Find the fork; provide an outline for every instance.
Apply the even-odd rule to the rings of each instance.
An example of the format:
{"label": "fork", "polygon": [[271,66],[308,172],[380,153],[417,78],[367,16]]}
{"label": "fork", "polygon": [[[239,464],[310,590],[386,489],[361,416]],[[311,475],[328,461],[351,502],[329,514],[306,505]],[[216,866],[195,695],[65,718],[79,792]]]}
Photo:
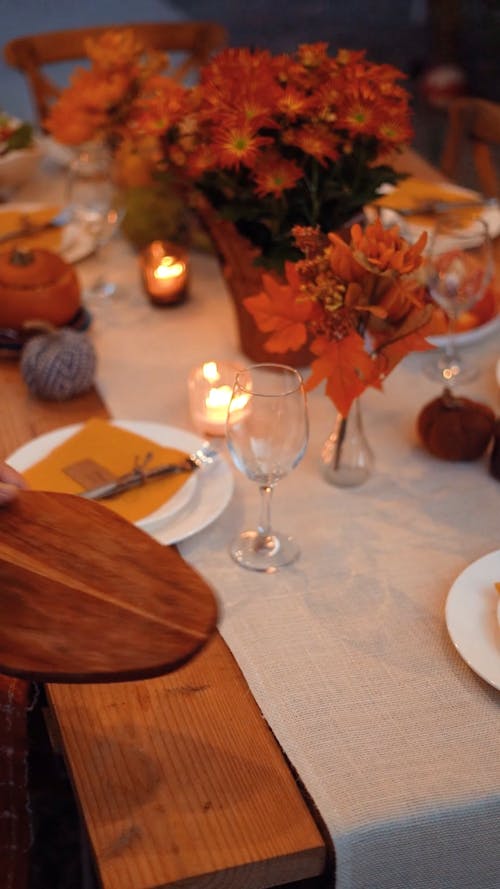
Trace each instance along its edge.
{"label": "fork", "polygon": [[69,223],[72,217],[72,210],[65,208],[49,220],[42,223],[31,223],[29,215],[25,214],[20,215],[20,225],[18,228],[6,233],[0,237],[0,244],[1,244],[20,237],[28,237],[50,229],[63,227]]}
{"label": "fork", "polygon": [[91,489],[82,491],[80,496],[86,499],[99,500],[110,498],[130,489],[140,486],[153,479],[183,473],[188,473],[196,469],[213,464],[218,456],[218,451],[211,446],[209,442],[205,442],[201,447],[191,454],[181,463],[172,463],[162,464],[149,470],[147,466],[153,455],[149,451],[141,463],[136,460],[132,471],[121,476],[115,480]]}

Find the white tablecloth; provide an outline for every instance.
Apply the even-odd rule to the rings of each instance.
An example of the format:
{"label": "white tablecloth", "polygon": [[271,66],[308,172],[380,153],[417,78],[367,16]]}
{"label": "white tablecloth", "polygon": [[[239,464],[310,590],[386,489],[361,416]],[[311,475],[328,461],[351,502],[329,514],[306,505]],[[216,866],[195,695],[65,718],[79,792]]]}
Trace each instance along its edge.
{"label": "white tablecloth", "polygon": [[[439,386],[426,380],[422,372],[423,355],[411,356],[387,381],[383,395],[372,390],[363,397],[366,430],[377,459],[373,477],[360,488],[340,489],[327,485],[319,472],[319,451],[334,422],[334,407],[319,389],[309,397],[311,436],[305,460],[276,488],[273,513],[275,525],[298,536],[303,554],[298,562],[270,576],[240,569],[228,555],[228,543],[237,529],[255,525],[258,511],[258,488],[235,471],[235,493],[228,508],[211,526],[180,544],[180,553],[210,581],[222,604],[221,632],[231,648],[264,715],[319,811],[335,843],[338,889],[496,889],[500,884],[500,795],[499,694],[470,669],[455,650],[445,626],[444,607],[450,584],[469,563],[500,547],[500,485],[488,475],[486,460],[466,465],[441,462],[424,453],[416,440],[415,419],[422,405],[439,394]],[[91,334],[99,355],[98,386],[114,418],[152,420],[191,429],[186,382],[190,367],[210,359],[244,360],[239,352],[232,310],[215,259],[201,255],[193,256],[191,294],[186,304],[170,309],[153,309],[142,291],[136,259],[129,248],[117,240],[107,248],[108,267],[122,287],[120,296],[95,310]],[[497,335],[467,350],[482,372],[465,393],[499,408],[494,366],[500,352]],[[79,265],[83,282],[95,274],[95,259]]]}

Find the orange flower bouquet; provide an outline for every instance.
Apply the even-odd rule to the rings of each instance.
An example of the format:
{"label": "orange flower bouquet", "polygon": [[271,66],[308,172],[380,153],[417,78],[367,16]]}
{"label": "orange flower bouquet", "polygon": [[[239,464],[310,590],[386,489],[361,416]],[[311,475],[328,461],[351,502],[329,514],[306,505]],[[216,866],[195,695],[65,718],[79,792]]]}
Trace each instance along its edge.
{"label": "orange flower bouquet", "polygon": [[[427,236],[424,232],[416,244],[411,245],[402,238],[397,227],[385,230],[378,219],[363,230],[359,223],[352,226],[349,239],[345,241],[335,233],[325,235],[317,229],[294,227],[293,237],[304,258],[285,266],[286,282],[281,284],[272,275],[263,274],[263,291],[246,299],[245,304],[259,326],[267,334],[266,347],[276,353],[299,349],[309,338],[311,351],[315,355],[305,389],[311,390],[326,380],[326,393],[339,412],[336,430],[325,445],[323,458],[328,467],[327,477],[338,484],[353,484],[364,478],[371,460],[369,448],[356,450],[355,459],[361,464],[343,473],[342,448],[347,448],[347,421],[353,404],[368,387],[381,388],[384,380],[408,353],[432,348],[425,337],[433,332],[434,307],[428,300],[418,273]],[[357,428],[356,445],[364,443],[362,429]]]}
{"label": "orange flower bouquet", "polygon": [[412,134],[409,118],[409,96],[399,83],[405,76],[392,66],[370,63],[363,52],[342,50],[334,57],[328,55],[328,44],[301,45],[295,54],[281,55],[245,49],[228,49],[219,53],[201,70],[200,83],[191,88],[178,83],[164,71],[165,56],[147,51],[131,29],[107,32],[101,39],[86,41],[92,68],[77,70],[69,86],[54,105],[45,125],[58,140],[75,144],[102,135],[113,145],[124,177],[137,184],[149,176],[174,175],[177,182],[202,193],[217,213],[230,222],[259,250],[262,264],[281,271],[285,260],[300,256],[290,233],[294,225],[319,226],[323,231],[336,230],[376,196],[380,185],[397,181],[395,170],[380,160],[383,155],[408,142]]}
{"label": "orange flower bouquet", "polygon": [[413,246],[402,237],[397,226],[387,230],[378,219],[364,229],[358,224],[353,225],[347,242],[335,233],[324,234],[317,229],[298,227],[293,228],[294,241],[304,258],[285,266],[286,281],[281,283],[271,274],[263,274],[263,291],[246,299],[244,303],[260,328],[268,334],[266,346],[271,352],[282,353],[300,349],[309,338],[311,351],[315,355],[306,387],[309,391],[326,380],[326,393],[343,417],[347,417],[354,400],[370,386],[380,389],[385,378],[409,352],[433,348],[425,337],[433,332],[434,307],[428,300],[425,287],[418,275],[427,236],[424,232]]}
{"label": "orange flower bouquet", "polygon": [[[327,43],[301,45],[294,54],[274,55],[267,51],[230,48],[219,53],[201,70],[199,84],[186,88],[161,71],[161,59],[143,48],[130,30],[109,33],[86,46],[93,66],[87,71],[79,71],[55,105],[45,126],[61,141],[80,141],[100,135],[112,144],[122,179],[138,185],[150,177],[160,184],[163,179],[175,184],[198,210],[222,258],[228,284],[235,303],[243,351],[254,360],[262,360],[262,336],[241,301],[261,288],[261,269],[272,270],[280,281],[286,263],[303,259],[302,246],[292,235],[293,226],[316,227],[324,233],[339,230],[375,198],[382,183],[395,183],[400,177],[383,158],[408,143],[411,137],[409,95],[401,85],[404,75],[394,67],[368,62],[363,51],[340,50],[335,56],[329,55]],[[307,349],[296,364],[309,360]]]}

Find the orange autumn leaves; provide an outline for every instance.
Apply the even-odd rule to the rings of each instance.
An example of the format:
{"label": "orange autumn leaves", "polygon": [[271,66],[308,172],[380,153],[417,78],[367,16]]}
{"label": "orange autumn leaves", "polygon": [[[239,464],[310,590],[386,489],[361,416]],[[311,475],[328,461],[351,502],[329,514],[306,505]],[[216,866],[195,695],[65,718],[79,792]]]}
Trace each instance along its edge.
{"label": "orange autumn leaves", "polygon": [[352,226],[348,243],[332,232],[327,236],[314,229],[295,227],[294,232],[295,242],[305,257],[295,263],[286,263],[284,282],[270,275],[263,275],[263,291],[245,300],[245,305],[262,331],[269,334],[266,344],[269,351],[280,353],[298,350],[308,341],[314,356],[307,385],[310,390],[326,380],[326,393],[343,416],[347,416],[352,403],[369,385],[381,389],[383,380],[409,352],[431,348],[425,337],[433,332],[433,306],[426,300],[425,291],[416,274],[422,262],[422,254],[426,238],[424,234],[414,246],[407,243],[396,226],[386,231],[378,220],[364,229],[359,225]]}

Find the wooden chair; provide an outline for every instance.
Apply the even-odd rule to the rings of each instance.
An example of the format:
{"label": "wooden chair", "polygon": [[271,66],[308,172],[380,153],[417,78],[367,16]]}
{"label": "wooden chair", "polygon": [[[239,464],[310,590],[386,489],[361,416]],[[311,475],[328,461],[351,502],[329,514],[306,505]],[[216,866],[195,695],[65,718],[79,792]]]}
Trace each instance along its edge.
{"label": "wooden chair", "polygon": [[499,180],[494,155],[495,148],[500,149],[500,105],[483,99],[466,97],[456,99],[451,102],[448,109],[448,123],[440,165],[443,173],[449,178],[456,179],[460,163],[469,143],[476,175],[482,192],[488,197],[500,197]]}
{"label": "wooden chair", "polygon": [[43,123],[51,103],[59,94],[61,90],[43,71],[43,66],[55,63],[66,62],[85,58],[85,40],[90,37],[95,38],[112,29],[132,28],[142,39],[145,45],[153,49],[183,55],[173,74],[177,80],[183,80],[187,74],[200,68],[208,59],[212,52],[221,47],[227,42],[227,35],[223,26],[209,22],[156,22],[152,23],[136,23],[91,27],[50,32],[16,38],[7,43],[4,48],[4,56],[7,64],[19,70],[27,79],[39,122]]}

